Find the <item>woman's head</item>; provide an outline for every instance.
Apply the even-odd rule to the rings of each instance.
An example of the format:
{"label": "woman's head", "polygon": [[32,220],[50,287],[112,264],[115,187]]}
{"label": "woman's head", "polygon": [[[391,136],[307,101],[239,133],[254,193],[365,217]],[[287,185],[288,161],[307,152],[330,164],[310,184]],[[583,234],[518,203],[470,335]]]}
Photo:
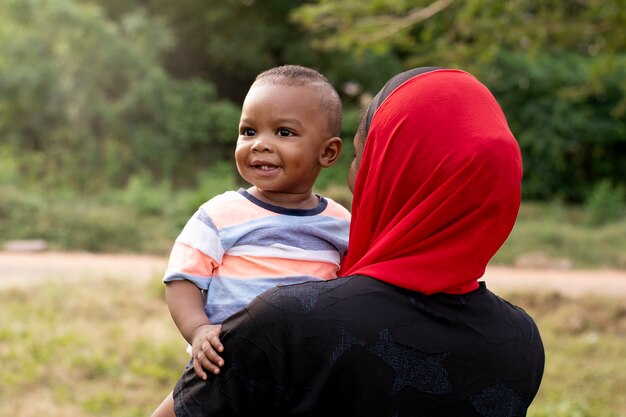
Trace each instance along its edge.
{"label": "woman's head", "polygon": [[372,100],[366,112],[362,118],[358,129],[355,135],[354,140],[355,158],[350,167],[348,177],[348,183],[349,189],[353,192],[354,184],[360,163],[360,161],[373,116],[376,110],[391,93],[404,82],[418,75],[443,68],[434,67],[422,67],[409,70],[399,74],[390,79]]}
{"label": "woman's head", "polygon": [[[400,74],[389,81],[373,101],[355,139],[358,173],[351,178],[354,183],[353,216],[348,255],[342,273],[370,275],[397,285],[423,292],[463,292],[476,288],[476,280],[483,274],[487,263],[503,243],[513,227],[519,206],[522,168],[519,148],[493,95],[477,79],[463,71],[431,68],[420,68]],[[365,137],[364,147],[360,141]]]}

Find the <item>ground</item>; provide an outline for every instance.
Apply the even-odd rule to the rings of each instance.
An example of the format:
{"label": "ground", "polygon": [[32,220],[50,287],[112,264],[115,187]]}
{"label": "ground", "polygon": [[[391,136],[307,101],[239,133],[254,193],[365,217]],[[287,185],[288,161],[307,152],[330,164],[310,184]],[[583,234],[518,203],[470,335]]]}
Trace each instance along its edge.
{"label": "ground", "polygon": [[[57,279],[70,280],[113,278],[139,280],[159,279],[165,269],[167,262],[165,257],[141,255],[50,252],[19,252],[5,251],[0,253],[0,288],[31,287],[44,281]],[[526,291],[554,291],[573,296],[579,296],[593,293],[600,295],[619,297],[626,295],[626,271],[610,270],[582,270],[558,269],[514,268],[497,266],[489,266],[482,280],[486,281],[489,288],[495,292]]]}

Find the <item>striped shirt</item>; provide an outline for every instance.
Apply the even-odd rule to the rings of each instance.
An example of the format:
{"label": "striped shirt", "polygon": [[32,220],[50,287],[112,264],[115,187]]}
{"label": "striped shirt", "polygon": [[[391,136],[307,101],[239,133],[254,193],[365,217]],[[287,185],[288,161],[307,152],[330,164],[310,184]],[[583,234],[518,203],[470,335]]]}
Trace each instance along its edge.
{"label": "striped shirt", "polygon": [[187,223],[174,243],[163,281],[189,280],[199,288],[208,292],[205,311],[212,323],[219,324],[226,318],[246,305],[258,294],[279,284],[290,284],[313,280],[328,280],[336,277],[340,262],[347,250],[350,214],[345,208],[329,198],[321,197],[318,207],[311,209],[290,209],[272,205],[259,200],[244,190],[226,192],[213,198],[201,206]]}

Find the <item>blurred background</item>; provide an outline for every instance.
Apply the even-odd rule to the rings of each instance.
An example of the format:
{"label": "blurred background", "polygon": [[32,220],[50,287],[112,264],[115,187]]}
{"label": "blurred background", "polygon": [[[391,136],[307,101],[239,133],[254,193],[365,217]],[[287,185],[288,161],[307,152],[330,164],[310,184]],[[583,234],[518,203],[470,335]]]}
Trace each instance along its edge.
{"label": "blurred background", "polygon": [[[521,146],[524,158],[523,198],[528,204],[530,219],[546,216],[553,227],[542,224],[522,235],[534,235],[533,241],[515,241],[497,261],[509,263],[538,247],[545,257],[566,257],[574,263],[626,268],[624,215],[626,176],[626,11],[624,0],[462,0],[297,1],[123,0],[1,0],[0,11],[0,241],[43,238],[52,249],[167,253],[171,240],[198,205],[219,192],[242,185],[232,162],[241,102],[255,75],[268,68],[288,63],[314,67],[326,75],[342,95],[345,113],[343,133],[345,148],[340,164],[323,172],[317,187],[349,207],[351,198],[345,187],[346,171],[352,155],[352,139],[361,111],[391,75],[412,67],[434,65],[465,69],[474,74],[495,93]],[[585,227],[605,228],[596,253],[590,255],[580,236]],[[564,219],[583,228],[555,229],[565,227]],[[569,244],[556,235],[567,233]]]}
{"label": "blurred background", "polygon": [[[351,197],[344,182],[353,153],[352,140],[362,109],[391,76],[408,68],[431,65],[466,69],[488,86],[497,98],[522,149],[524,164],[522,209],[515,230],[493,262],[500,265],[568,269],[626,269],[626,2],[622,0],[219,0],[0,0],[0,244],[9,249],[11,242],[38,242],[36,247],[55,251],[146,254],[166,257],[176,235],[199,205],[220,192],[242,186],[233,161],[240,107],[248,87],[259,72],[281,64],[299,64],[315,68],[326,75],[340,93],[344,107],[344,150],[340,163],[322,173],[316,189],[350,208]],[[39,393],[49,400],[42,405],[50,416],[146,416],[173,384],[181,368],[180,337],[170,328],[160,331],[155,346],[153,330],[136,331],[147,315],[156,314],[155,328],[169,324],[158,276],[147,289],[140,287],[133,303],[101,282],[100,296],[69,292],[84,304],[66,304],[69,289],[53,286],[36,295],[17,289],[0,291],[5,322],[0,327],[0,355],[6,375],[0,375],[0,401],[12,415],[40,415],[40,409],[8,404],[11,398],[25,398],[35,381],[45,380],[54,358],[81,345],[85,355],[71,356],[52,378],[65,381]],[[592,351],[606,360],[565,374],[552,373],[550,381],[573,381],[568,386],[542,393],[533,416],[626,416],[626,401],[617,394],[625,383],[626,305],[616,300],[567,303],[563,298],[516,297],[535,313],[552,318],[546,325],[555,340],[573,339],[563,357],[552,362],[555,370],[581,363]],[[65,324],[64,318],[84,317],[86,325],[46,334],[51,322]],[[72,388],[76,381],[101,381],[78,399]],[[38,331],[9,319],[26,315],[42,326]],[[116,380],[122,374],[123,392],[102,392]],[[113,343],[105,351],[91,352],[91,343]],[[150,357],[139,363],[137,352],[149,350]],[[136,337],[127,344],[118,343],[131,332]],[[52,316],[42,308],[60,309],[60,315]],[[89,333],[95,321],[104,333]],[[110,324],[112,318],[125,317],[125,323]],[[33,343],[16,349],[15,340]],[[623,361],[619,375],[612,361]],[[114,313],[106,307],[117,302]],[[144,383],[153,393],[141,391]]]}

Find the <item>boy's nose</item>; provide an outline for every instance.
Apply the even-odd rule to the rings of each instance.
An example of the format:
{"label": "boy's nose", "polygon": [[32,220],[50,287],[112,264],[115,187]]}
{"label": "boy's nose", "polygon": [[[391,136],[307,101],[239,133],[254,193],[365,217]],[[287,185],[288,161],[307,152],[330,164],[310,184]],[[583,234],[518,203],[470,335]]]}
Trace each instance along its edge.
{"label": "boy's nose", "polygon": [[266,140],[261,136],[257,136],[252,145],[251,148],[252,151],[260,152],[269,151],[271,150],[271,147],[267,140]]}

